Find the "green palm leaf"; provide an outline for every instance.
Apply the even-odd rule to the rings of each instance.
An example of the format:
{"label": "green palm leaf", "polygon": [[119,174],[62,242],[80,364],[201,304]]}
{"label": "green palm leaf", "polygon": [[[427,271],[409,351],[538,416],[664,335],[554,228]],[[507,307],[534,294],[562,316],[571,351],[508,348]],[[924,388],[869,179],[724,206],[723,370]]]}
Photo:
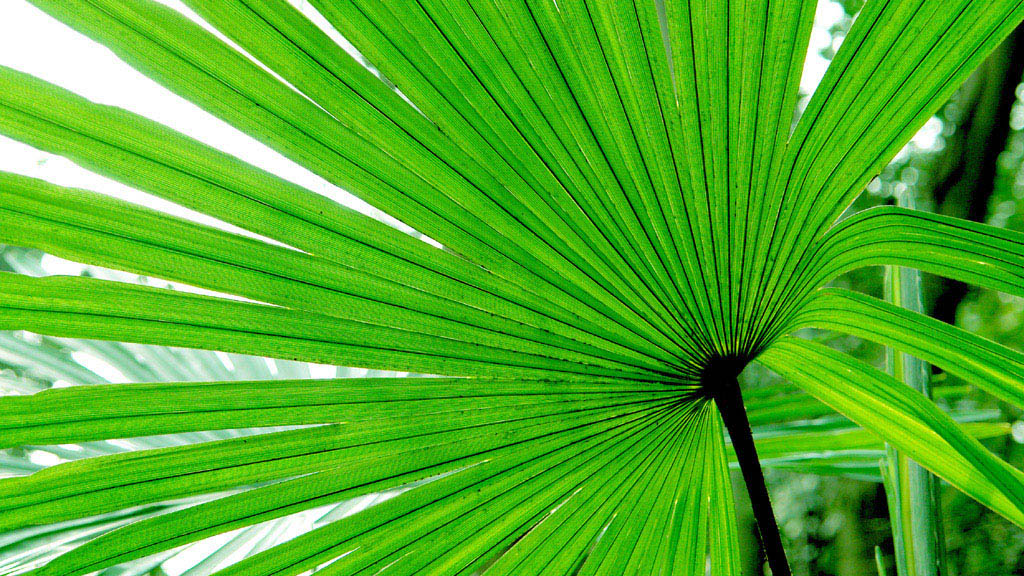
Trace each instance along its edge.
{"label": "green palm leaf", "polygon": [[[756,447],[770,464],[787,465],[818,451],[881,451],[882,440],[1020,526],[1024,526],[1024,477],[977,442],[1007,431],[997,423],[958,424],[934,404],[881,371],[791,333],[809,326],[854,334],[920,357],[1016,406],[1024,406],[1021,354],[868,296],[822,287],[845,271],[878,264],[909,266],[1024,296],[1024,235],[898,209],[874,210],[838,221],[855,197],[1024,15],[1020,0],[869,1],[795,126],[798,86],[815,7],[809,0],[637,1],[523,0],[313,1],[316,11],[354,47],[347,50],[287,0],[186,0],[220,35],[152,0],[30,1],[106,46],[142,73],[429,238],[428,243],[149,120],[86,99],[20,72],[0,67],[0,132],[95,171],[240,228],[248,234],[220,230],[105,197],[8,174],[0,174],[0,242],[213,291],[199,295],[106,279],[0,272],[0,328],[68,338],[168,346],[439,376],[401,379],[234,381],[207,370],[206,382],[93,386],[0,399],[0,447],[16,447],[223,431],[178,445],[84,458],[0,482],[0,531],[110,520],[33,574],[84,575],[234,530],[255,543],[266,523],[359,497],[387,494],[388,499],[356,514],[337,513],[304,534],[224,568],[219,562],[242,544],[227,544],[195,573],[288,575],[316,569],[325,574],[739,574],[725,426],[747,483],[774,574],[788,573],[749,426],[838,412],[872,433],[759,435]],[[739,393],[736,376],[756,360],[810,394],[775,398]],[[127,368],[136,381],[172,380],[174,360],[155,358],[145,369]],[[270,427],[259,434],[231,437],[230,429]]]}

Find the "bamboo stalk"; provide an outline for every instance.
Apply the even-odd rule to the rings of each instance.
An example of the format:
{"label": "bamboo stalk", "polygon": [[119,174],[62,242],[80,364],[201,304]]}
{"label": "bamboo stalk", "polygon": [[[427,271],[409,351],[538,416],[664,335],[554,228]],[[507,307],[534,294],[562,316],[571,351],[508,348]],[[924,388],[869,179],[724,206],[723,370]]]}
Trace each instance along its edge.
{"label": "bamboo stalk", "polygon": [[[900,576],[936,576],[940,574],[941,541],[939,525],[937,480],[926,469],[902,455],[890,446],[887,449],[887,462],[883,464],[883,469],[887,467],[886,490],[891,502],[890,510],[894,537],[897,571]],[[896,267],[886,267],[885,298],[893,304],[915,312],[924,312],[921,297],[921,279],[919,270]],[[886,351],[887,368],[894,377],[930,398],[929,375],[930,368],[925,362],[888,347]],[[897,200],[899,206],[916,210],[916,199],[912,193],[900,194]]]}

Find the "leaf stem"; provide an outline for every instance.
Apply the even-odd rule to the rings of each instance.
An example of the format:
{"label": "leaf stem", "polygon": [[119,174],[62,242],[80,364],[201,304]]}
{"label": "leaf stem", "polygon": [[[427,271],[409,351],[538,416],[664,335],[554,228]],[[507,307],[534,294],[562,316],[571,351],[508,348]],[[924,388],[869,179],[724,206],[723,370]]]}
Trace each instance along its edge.
{"label": "leaf stem", "polygon": [[[900,546],[895,550],[899,574],[909,576],[939,576],[942,568],[943,548],[937,479],[924,468],[898,452],[890,444],[887,448],[887,458],[892,470],[889,487],[896,515],[891,518],[895,543]],[[886,268],[885,299],[891,303],[917,313],[924,313],[921,291],[921,279],[919,270],[891,266]],[[886,348],[887,370],[896,378],[927,397],[931,397],[929,383],[930,367],[922,361],[892,348]],[[911,190],[897,196],[897,205],[912,210],[917,209],[916,196]]]}
{"label": "leaf stem", "polygon": [[712,396],[721,414],[736,453],[751,503],[762,546],[773,576],[791,576],[791,572],[782,543],[780,534],[756,450],[738,382],[735,376],[729,376],[714,383]]}

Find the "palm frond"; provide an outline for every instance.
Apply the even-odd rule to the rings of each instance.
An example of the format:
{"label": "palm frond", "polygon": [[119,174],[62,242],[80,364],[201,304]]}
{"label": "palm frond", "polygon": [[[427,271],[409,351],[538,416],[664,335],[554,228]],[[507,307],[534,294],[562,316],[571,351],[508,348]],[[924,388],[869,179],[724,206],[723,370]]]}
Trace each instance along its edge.
{"label": "palm frond", "polygon": [[[363,496],[389,495],[364,512],[332,515],[303,534],[224,568],[214,559],[195,570],[220,574],[505,574],[740,573],[723,418],[746,478],[775,574],[788,574],[749,425],[839,412],[1017,525],[1024,526],[1024,476],[978,443],[1006,428],[975,423],[964,429],[930,400],[863,362],[791,334],[807,326],[861,335],[927,361],[1021,407],[1021,355],[916,313],[824,285],[850,269],[883,264],[913,267],[1024,296],[1024,235],[900,209],[881,209],[840,219],[850,202],[1024,16],[1022,0],[868,1],[818,88],[793,126],[815,4],[809,0],[637,1],[523,0],[312,1],[327,30],[285,0],[185,0],[215,33],[181,12],[151,0],[30,0],[38,7],[108,47],[137,70],[405,225],[413,234],[369,217],[145,118],[86,99],[21,72],[0,67],[0,132],[242,230],[222,230],[88,192],[7,174],[0,175],[0,242],[206,290],[198,295],[119,280],[0,272],[0,329],[95,341],[138,382],[183,373],[166,354],[136,370],[116,341],[433,375],[434,378],[243,381],[196,369],[204,383],[109,384],[0,399],[0,445],[14,447],[221,431],[180,445],[84,458],[0,482],[0,530],[24,530],[112,516],[100,531],[75,536],[76,547],[33,571],[41,575],[85,574],[158,556],[185,544],[249,527]],[[759,442],[763,455],[792,462],[797,448],[878,450],[871,438],[852,430],[843,436]],[[810,395],[740,396],[735,376],[756,360]],[[56,374],[44,356],[13,344],[9,350]],[[146,516],[115,516],[141,506],[169,506]],[[263,433],[232,437],[242,427]]]}

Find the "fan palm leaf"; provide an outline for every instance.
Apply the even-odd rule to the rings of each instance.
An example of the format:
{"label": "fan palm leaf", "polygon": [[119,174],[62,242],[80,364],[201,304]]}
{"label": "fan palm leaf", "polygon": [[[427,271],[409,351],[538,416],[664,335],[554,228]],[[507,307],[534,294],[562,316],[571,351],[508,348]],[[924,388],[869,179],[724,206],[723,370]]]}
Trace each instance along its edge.
{"label": "fan palm leaf", "polygon": [[[286,0],[185,0],[207,26],[152,0],[31,0],[33,4],[105,45],[142,73],[431,239],[428,243],[147,119],[99,104],[20,72],[0,67],[0,132],[127,184],[249,231],[239,235],[95,194],[9,174],[0,175],[0,242],[215,291],[200,295],[92,278],[0,274],[0,328],[64,337],[166,345],[441,376],[405,379],[137,384],[62,390],[0,400],[0,446],[41,445],[247,427],[302,426],[293,430],[84,459],[0,482],[0,530],[42,526],[192,497],[223,495],[110,530],[34,571],[41,575],[82,575],[222,533],[363,494],[400,490],[398,496],[240,561],[217,574],[416,574],[737,574],[738,565],[723,418],[758,509],[758,522],[776,575],[786,573],[736,376],[751,362],[761,363],[1016,524],[1024,526],[1024,475],[996,457],[927,398],[859,360],[792,334],[807,326],[854,334],[918,356],[1017,406],[1024,400],[1022,354],[877,299],[823,287],[848,270],[881,264],[911,267],[1024,296],[1024,235],[895,207],[840,218],[857,195],[1024,15],[1021,0],[868,1],[797,123],[798,87],[815,8],[810,0],[665,1],[313,0],[324,28]],[[323,29],[328,25],[353,46],[345,50]]]}

